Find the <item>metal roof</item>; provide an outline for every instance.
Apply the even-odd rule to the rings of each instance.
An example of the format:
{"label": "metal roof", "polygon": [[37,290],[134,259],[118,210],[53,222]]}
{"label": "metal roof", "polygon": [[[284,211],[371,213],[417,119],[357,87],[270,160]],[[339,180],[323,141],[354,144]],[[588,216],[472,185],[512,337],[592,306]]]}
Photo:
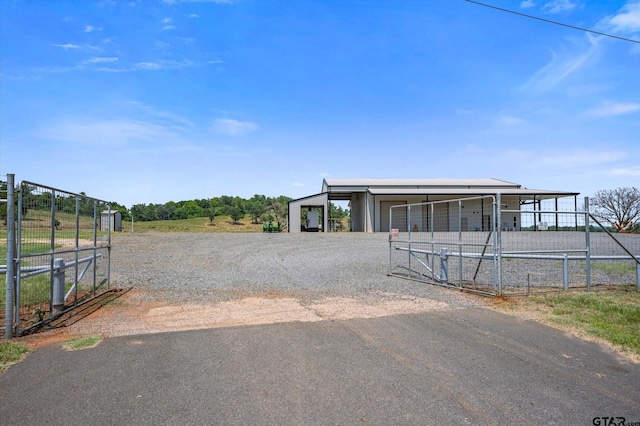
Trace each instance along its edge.
{"label": "metal roof", "polygon": [[468,188],[473,187],[505,187],[516,188],[521,187],[521,185],[505,181],[492,178],[461,179],[445,178],[421,179],[375,179],[366,178],[362,179],[340,178],[324,178],[323,187],[367,187],[365,188],[380,187],[396,188],[407,187],[427,187],[431,188],[454,187]]}
{"label": "metal roof", "polygon": [[413,189],[405,188],[371,188],[366,191],[374,195],[420,195],[443,196],[493,195],[499,193],[503,195],[524,196],[528,197],[537,196],[541,198],[550,198],[579,195],[578,193],[561,191],[539,190],[535,190],[523,188],[486,188],[417,188]]}
{"label": "metal roof", "polygon": [[492,178],[464,179],[437,178],[433,179],[354,179],[326,178],[323,182],[322,191],[330,193],[332,199],[348,199],[351,193],[358,192],[368,192],[374,195],[424,195],[447,196],[483,195],[501,194],[531,198],[535,196],[541,198],[551,198],[580,195],[579,193],[553,190],[539,190],[525,188],[518,184]]}

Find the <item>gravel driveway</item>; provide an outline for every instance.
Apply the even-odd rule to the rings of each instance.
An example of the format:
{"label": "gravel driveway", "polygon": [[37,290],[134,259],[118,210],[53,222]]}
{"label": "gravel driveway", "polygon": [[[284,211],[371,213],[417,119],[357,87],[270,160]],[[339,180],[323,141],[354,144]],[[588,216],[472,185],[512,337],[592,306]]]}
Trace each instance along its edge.
{"label": "gravel driveway", "polygon": [[393,315],[464,308],[488,303],[486,298],[453,291],[427,284],[388,276],[388,243],[386,234],[241,234],[142,233],[115,235],[112,240],[111,267],[111,288],[131,289],[85,318],[66,328],[64,334],[119,336],[172,331],[301,321],[306,322],[340,319],[375,318]]}
{"label": "gravel driveway", "polygon": [[219,302],[258,293],[262,294],[272,292],[291,294],[305,303],[328,297],[351,297],[362,299],[390,297],[397,294],[431,299],[459,306],[474,304],[477,298],[425,284],[388,276],[389,257],[387,234],[334,233],[292,234],[198,234],[176,233],[119,234],[113,239],[112,262],[112,282],[121,287],[131,286],[146,291],[149,298],[179,303],[188,302]]}

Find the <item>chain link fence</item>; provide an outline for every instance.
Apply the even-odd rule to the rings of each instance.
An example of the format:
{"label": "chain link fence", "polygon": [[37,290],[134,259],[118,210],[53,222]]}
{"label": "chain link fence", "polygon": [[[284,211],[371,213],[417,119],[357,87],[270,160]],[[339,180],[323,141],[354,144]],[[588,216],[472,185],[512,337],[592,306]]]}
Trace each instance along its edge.
{"label": "chain link fence", "polygon": [[7,337],[23,334],[60,316],[71,309],[109,289],[111,237],[115,217],[108,202],[23,180],[11,192],[11,183],[7,181],[7,187],[5,232],[7,236],[3,256],[8,261],[0,269],[6,276],[6,290],[0,302],[6,306],[5,315],[0,318]]}
{"label": "chain link fence", "polygon": [[611,234],[589,214],[587,197],[579,209],[574,200],[553,199],[528,203],[499,195],[407,205],[394,206],[390,208],[389,266],[390,274],[454,288],[491,295],[506,295],[529,294],[533,292],[602,286],[640,285],[640,234]]}

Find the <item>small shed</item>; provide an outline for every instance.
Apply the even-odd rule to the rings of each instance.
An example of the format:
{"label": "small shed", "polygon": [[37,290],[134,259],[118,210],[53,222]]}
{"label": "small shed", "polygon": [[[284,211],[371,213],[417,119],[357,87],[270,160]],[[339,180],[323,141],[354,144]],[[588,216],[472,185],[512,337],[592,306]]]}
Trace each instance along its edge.
{"label": "small shed", "polygon": [[122,224],[121,213],[118,211],[102,211],[101,214],[100,226],[100,230],[105,231],[111,230],[112,231],[122,231]]}
{"label": "small shed", "polygon": [[[301,213],[303,209],[312,208],[322,208],[322,223],[316,223],[313,231],[318,231],[327,232],[328,226],[328,193],[321,193],[295,200],[290,201],[288,205],[288,228],[289,232],[301,232],[303,228],[303,224],[301,222]],[[318,220],[316,215],[316,221]]]}

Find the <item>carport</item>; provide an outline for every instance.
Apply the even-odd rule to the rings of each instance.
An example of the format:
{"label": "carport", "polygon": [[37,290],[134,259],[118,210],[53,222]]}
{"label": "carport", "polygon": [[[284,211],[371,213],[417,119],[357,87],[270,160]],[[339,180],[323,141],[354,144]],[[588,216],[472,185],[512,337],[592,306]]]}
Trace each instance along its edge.
{"label": "carport", "polygon": [[314,208],[322,208],[322,221],[321,232],[327,232],[329,219],[328,221],[329,209],[328,204],[329,202],[328,193],[322,193],[290,201],[288,204],[288,228],[289,232],[302,232],[303,228],[301,221],[301,214],[303,209]]}

